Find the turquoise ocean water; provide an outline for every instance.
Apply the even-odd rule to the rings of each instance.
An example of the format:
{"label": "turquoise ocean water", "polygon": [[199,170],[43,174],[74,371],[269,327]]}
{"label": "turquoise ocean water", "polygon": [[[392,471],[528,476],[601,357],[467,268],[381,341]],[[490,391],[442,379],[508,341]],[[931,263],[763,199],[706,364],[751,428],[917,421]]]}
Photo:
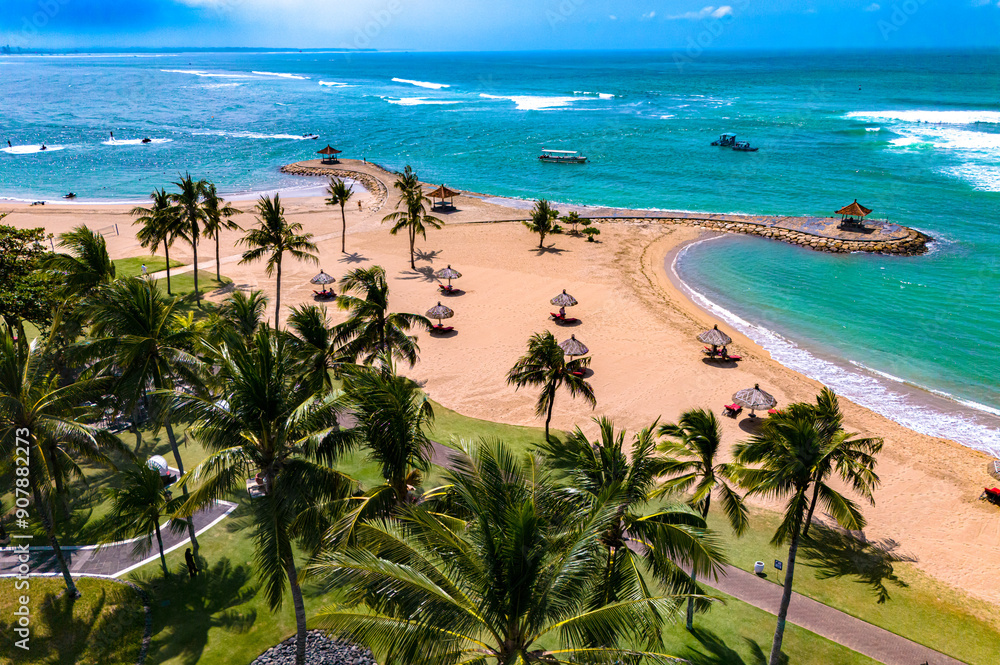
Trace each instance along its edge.
{"label": "turquoise ocean water", "polygon": [[[700,302],[762,343],[778,360],[834,386],[838,391],[913,428],[1000,454],[1000,80],[1000,52],[910,53],[724,53],[679,60],[671,53],[414,54],[306,52],[302,53],[182,53],[0,57],[0,198],[52,200],[71,190],[83,201],[136,201],[184,171],[213,180],[228,195],[315,185],[277,172],[279,165],[305,158],[329,142],[353,158],[363,157],[395,169],[411,163],[424,180],[491,194],[607,206],[769,214],[827,214],[857,198],[877,216],[918,228],[938,239],[929,255],[915,258],[825,255],[756,238],[726,237],[689,246],[671,266]],[[592,162],[576,168],[540,164],[536,158],[541,147],[583,150]],[[722,131],[733,131],[761,148],[745,155],[707,145]]]}

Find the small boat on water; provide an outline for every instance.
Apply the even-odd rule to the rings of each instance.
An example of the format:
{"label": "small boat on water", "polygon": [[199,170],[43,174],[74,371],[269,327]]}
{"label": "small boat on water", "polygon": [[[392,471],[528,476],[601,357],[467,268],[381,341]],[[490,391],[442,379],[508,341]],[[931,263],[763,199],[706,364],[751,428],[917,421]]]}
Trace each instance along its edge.
{"label": "small boat on water", "polygon": [[731,147],[735,145],[736,141],[736,134],[730,133],[725,133],[720,135],[719,139],[711,143],[712,146]]}
{"label": "small boat on water", "polygon": [[542,153],[538,159],[544,162],[563,163],[574,163],[579,164],[586,163],[587,158],[576,151],[546,149],[542,149]]}
{"label": "small boat on water", "polygon": [[732,148],[733,150],[737,151],[750,152],[754,152],[758,151],[759,147],[751,147],[749,141],[736,141]]}
{"label": "small boat on water", "polygon": [[311,140],[315,140],[319,139],[319,136],[315,134],[304,134],[302,139]]}

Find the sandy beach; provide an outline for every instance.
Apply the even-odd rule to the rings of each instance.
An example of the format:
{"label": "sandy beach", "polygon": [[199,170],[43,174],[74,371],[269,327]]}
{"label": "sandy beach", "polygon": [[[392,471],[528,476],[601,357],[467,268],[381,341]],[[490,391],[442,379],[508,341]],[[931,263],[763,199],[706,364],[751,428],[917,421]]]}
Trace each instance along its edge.
{"label": "sandy beach", "polygon": [[[821,385],[776,363],[764,350],[733,330],[730,352],[744,356],[739,366],[721,366],[704,360],[696,334],[718,322],[691,302],[669,280],[664,262],[683,245],[704,236],[705,230],[671,224],[602,223],[596,244],[572,235],[550,236],[540,251],[537,238],[517,222],[487,222],[525,217],[523,211],[464,194],[456,199],[457,212],[440,215],[446,226],[417,241],[417,271],[410,269],[406,236],[392,236],[381,220],[396,204],[390,181],[388,199],[378,211],[371,194],[359,192],[347,205],[347,255],[340,252],[340,211],[310,197],[284,199],[286,216],[314,235],[320,251],[320,264],[284,263],[282,306],[313,302],[310,279],[320,268],[339,278],[352,268],[381,264],[388,273],[394,310],[422,313],[441,300],[455,311],[452,337],[419,336],[420,362],[406,373],[419,381],[436,401],[465,415],[520,425],[541,425],[533,412],[536,394],[507,387],[504,374],[523,352],[529,335],[549,328],[561,340],[573,334],[591,349],[596,410],[561,393],[556,400],[553,427],[568,429],[578,425],[591,434],[596,428],[589,418],[603,414],[629,430],[676,418],[685,409],[701,406],[719,412],[735,391],[758,383],[782,404],[814,398]],[[916,433],[870,411],[842,399],[850,430],[886,439],[878,470],[882,480],[874,507],[866,507],[868,538],[892,538],[930,575],[988,601],[1000,604],[1000,524],[996,508],[976,500],[986,482],[986,456],[956,443]],[[128,206],[82,204],[33,206],[11,203],[0,208],[11,213],[3,222],[20,228],[41,227],[56,235],[82,223],[97,229],[119,228],[105,235],[112,258],[146,255],[135,239]],[[224,232],[221,239],[222,272],[240,289],[259,289],[274,298],[275,280],[265,277],[263,264],[240,265],[239,232]],[[578,326],[558,326],[549,319],[550,299],[564,288],[580,301],[569,313],[582,320]],[[431,272],[450,264],[464,275],[455,284],[462,294],[441,297]],[[723,419],[725,441],[731,446],[751,430],[746,420]],[[204,240],[199,246],[200,268],[214,271],[214,243]],[[191,249],[178,242],[170,256],[190,264]],[[254,223],[252,214],[236,218],[245,228]],[[253,201],[240,201],[236,207],[252,211]],[[218,302],[226,293],[212,293],[207,298]],[[330,308],[332,320],[341,321],[342,314]]]}

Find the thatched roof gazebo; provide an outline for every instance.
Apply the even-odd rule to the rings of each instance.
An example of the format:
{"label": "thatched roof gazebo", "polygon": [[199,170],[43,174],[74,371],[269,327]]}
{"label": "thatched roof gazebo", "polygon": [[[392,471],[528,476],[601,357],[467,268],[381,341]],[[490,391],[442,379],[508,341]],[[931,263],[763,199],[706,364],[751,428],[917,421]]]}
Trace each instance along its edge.
{"label": "thatched roof gazebo", "polygon": [[776,397],[760,389],[759,384],[755,384],[753,388],[744,389],[739,391],[733,395],[733,399],[734,403],[751,410],[751,417],[755,417],[753,411],[773,408],[777,403]]}
{"label": "thatched roof gazebo", "polygon": [[426,314],[427,318],[438,319],[438,327],[442,325],[442,320],[454,316],[454,311],[438,301],[437,305],[427,310]]}
{"label": "thatched roof gazebo", "polygon": [[697,338],[702,343],[711,345],[713,348],[720,346],[726,346],[732,342],[732,338],[718,329],[716,324],[713,328],[698,335]]}
{"label": "thatched roof gazebo", "polygon": [[[433,199],[440,199],[440,201],[435,201],[432,206],[435,208],[454,208],[453,199],[461,193],[451,189],[442,184],[437,188],[428,194],[427,197]],[[446,201],[446,199],[450,199],[450,201]]]}
{"label": "thatched roof gazebo", "polygon": [[461,278],[461,273],[454,269],[449,265],[445,268],[441,269],[434,273],[434,276],[439,279],[447,279],[449,287],[452,279]]}
{"label": "thatched roof gazebo", "polygon": [[558,344],[565,354],[572,357],[575,356],[582,356],[587,354],[590,350],[584,344],[575,338],[575,335],[571,335],[571,338]]}
{"label": "thatched roof gazebo", "polygon": [[326,273],[322,270],[314,277],[309,282],[316,285],[322,285],[324,286],[335,283],[337,280],[336,278]]}
{"label": "thatched roof gazebo", "polygon": [[329,164],[336,163],[340,160],[336,157],[343,152],[336,149],[328,144],[326,147],[316,153],[324,156],[322,158],[322,163]]}
{"label": "thatched roof gazebo", "polygon": [[858,203],[856,198],[853,203],[846,206],[834,212],[842,216],[841,222],[841,226],[858,226],[862,225],[862,221],[872,210]]}
{"label": "thatched roof gazebo", "polygon": [[565,289],[561,293],[554,297],[550,301],[551,304],[559,307],[568,307],[577,305],[578,301],[574,297],[567,293]]}

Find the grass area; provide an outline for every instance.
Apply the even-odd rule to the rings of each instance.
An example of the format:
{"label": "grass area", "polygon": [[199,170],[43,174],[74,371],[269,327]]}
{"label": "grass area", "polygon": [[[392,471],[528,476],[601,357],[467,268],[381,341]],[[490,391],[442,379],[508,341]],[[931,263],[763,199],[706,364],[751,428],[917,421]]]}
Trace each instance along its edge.
{"label": "grass area", "polygon": [[[78,578],[76,583],[83,596],[74,602],[64,595],[64,585],[61,577],[31,578],[29,589],[15,590],[12,579],[0,580],[5,590],[0,595],[0,653],[9,655],[0,658],[0,662],[16,665],[23,663],[59,665],[101,665],[134,664],[137,660],[145,625],[145,616],[140,595],[132,588],[110,580],[87,578]],[[14,642],[21,638],[14,633],[15,623],[13,613],[19,606],[18,599],[22,594],[31,598],[28,606],[31,613],[31,632],[28,652],[15,646]]]}
{"label": "grass area", "polygon": [[[221,281],[215,279],[215,271],[198,270],[199,285],[199,289],[202,294],[208,294],[231,283],[231,279],[223,275]],[[188,272],[171,276],[171,293],[174,295],[186,295],[194,293],[194,276],[192,272]],[[163,290],[166,291],[166,279],[162,278],[157,281]]]}
{"label": "grass area", "polygon": [[[824,561],[808,560],[801,552],[797,560],[794,590],[873,624],[973,665],[994,665],[1000,650],[1000,621],[995,606],[975,599],[926,575],[909,563],[894,564],[894,572],[906,586],[902,587],[885,580],[891,598],[883,604],[878,604],[876,595],[868,584],[860,583],[856,575],[821,579],[819,567],[858,570],[859,563],[865,570],[878,572],[877,560],[853,556],[836,557],[836,545],[827,549],[830,557]],[[783,584],[784,576],[773,568],[773,560],[786,560],[788,547],[774,548],[769,542],[780,521],[777,513],[754,509],[751,520],[751,529],[742,539],[728,537],[729,531],[718,513],[710,515],[710,525],[726,535],[725,543],[733,565],[752,572],[754,561],[765,561],[768,580]]]}
{"label": "grass area", "polygon": [[[434,421],[428,433],[432,439],[444,445],[455,447],[462,440],[478,440],[482,438],[497,438],[503,440],[509,447],[518,452],[527,452],[544,441],[544,428],[510,425],[477,419],[462,415],[433,401]],[[564,433],[553,430],[553,435],[561,435]]]}
{"label": "grass area", "polygon": [[[154,255],[143,256],[118,259],[112,261],[115,266],[117,277],[123,277],[142,276],[141,266],[145,265],[149,274],[155,273],[165,269],[167,266],[166,258]],[[170,262],[170,267],[174,268],[184,264],[180,261],[172,258]]]}

